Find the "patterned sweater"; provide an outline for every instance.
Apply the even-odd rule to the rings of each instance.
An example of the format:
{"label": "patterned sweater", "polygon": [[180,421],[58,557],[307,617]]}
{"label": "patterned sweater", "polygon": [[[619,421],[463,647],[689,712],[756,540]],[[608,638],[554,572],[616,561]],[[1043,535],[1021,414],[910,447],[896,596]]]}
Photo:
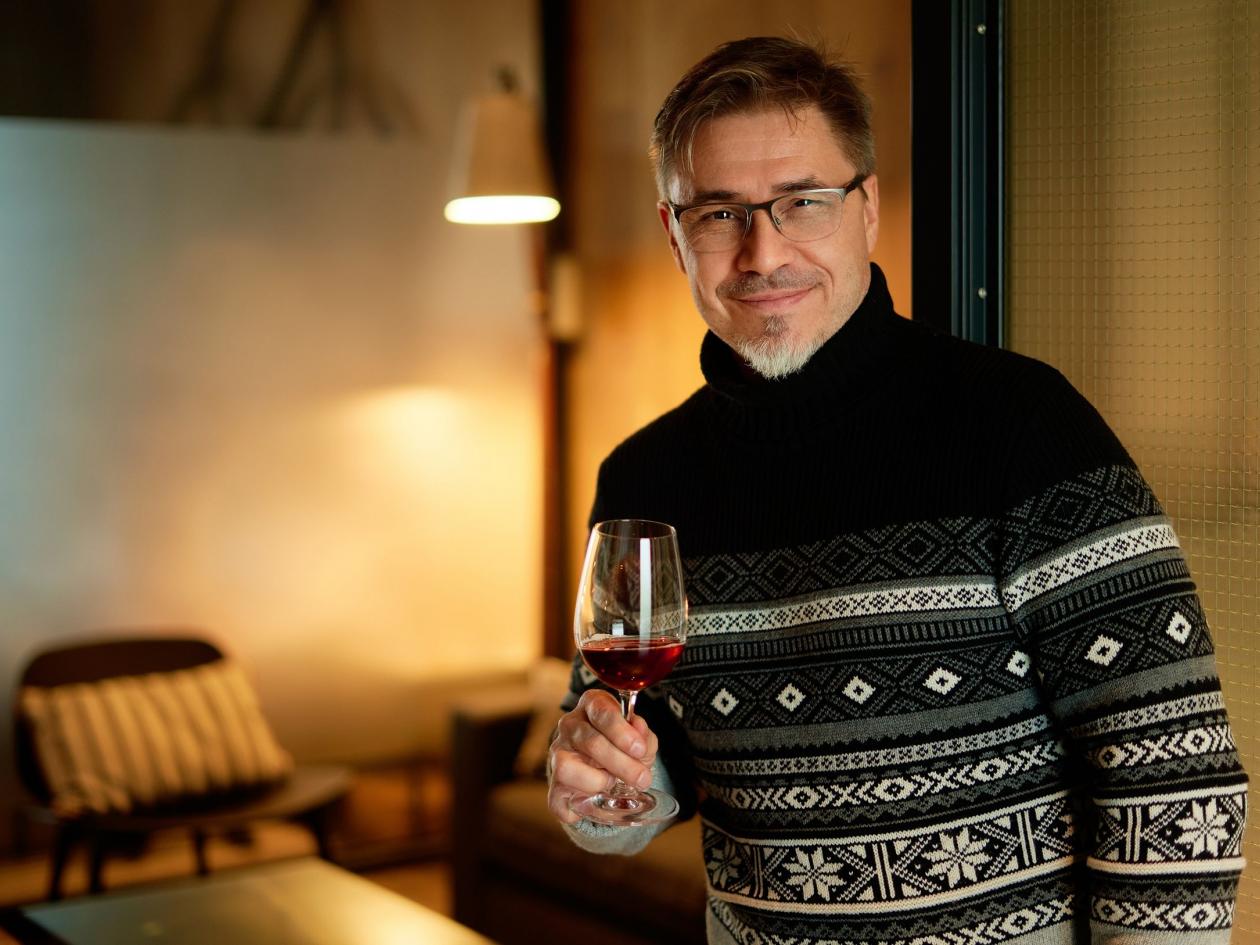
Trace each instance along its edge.
{"label": "patterned sweater", "polygon": [[[895,315],[882,273],[872,266],[872,288],[856,313],[799,374],[774,382],[748,377],[724,343],[707,335],[700,355],[707,386],[617,447],[601,467],[593,519],[646,516],[678,526],[692,614],[684,659],[638,706],[662,740],[661,759],[683,801],[702,817],[710,943],[970,945],[1101,942],[1227,942],[1241,860],[1246,783],[1226,717],[1205,618],[1171,525],[1120,443],[1089,404],[1053,369],[1027,358],[940,335]],[[585,830],[583,846],[624,852],[635,829]],[[578,665],[572,694],[597,682]]]}

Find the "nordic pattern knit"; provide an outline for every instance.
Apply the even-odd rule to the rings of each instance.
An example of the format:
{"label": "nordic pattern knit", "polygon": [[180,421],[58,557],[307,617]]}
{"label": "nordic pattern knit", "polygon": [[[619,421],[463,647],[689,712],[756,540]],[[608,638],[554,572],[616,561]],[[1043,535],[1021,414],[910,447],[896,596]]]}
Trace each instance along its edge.
{"label": "nordic pattern knit", "polygon": [[[1104,941],[1208,943],[1228,940],[1241,858],[1246,783],[1225,714],[1204,615],[1171,525],[1125,451],[1095,411],[1054,370],[1027,358],[939,335],[895,315],[882,274],[872,266],[872,287],[860,308],[799,374],[774,382],[748,377],[728,348],[710,334],[701,348],[706,387],[616,448],[601,468],[592,520],[645,516],[677,525],[692,613],[686,653],[669,678],[638,703],[662,741],[661,757],[682,793],[695,785],[709,885],[709,942],[778,945],[836,942],[979,945]],[[597,683],[578,664],[573,693]]]}

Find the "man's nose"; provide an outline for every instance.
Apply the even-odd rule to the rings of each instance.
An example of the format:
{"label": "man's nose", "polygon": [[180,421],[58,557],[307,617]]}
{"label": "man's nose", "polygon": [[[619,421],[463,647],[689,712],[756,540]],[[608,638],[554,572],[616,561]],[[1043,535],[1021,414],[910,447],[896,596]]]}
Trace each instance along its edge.
{"label": "man's nose", "polygon": [[741,270],[766,274],[776,270],[789,261],[794,251],[791,241],[782,235],[774,225],[768,207],[753,211],[748,231],[741,243],[737,262]]}

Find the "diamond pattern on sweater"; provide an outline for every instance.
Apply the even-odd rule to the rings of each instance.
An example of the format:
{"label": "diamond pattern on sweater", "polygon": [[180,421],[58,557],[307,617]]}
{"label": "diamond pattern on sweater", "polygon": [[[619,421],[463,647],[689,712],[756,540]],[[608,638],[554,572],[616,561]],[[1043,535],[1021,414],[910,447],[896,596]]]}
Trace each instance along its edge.
{"label": "diamond pattern on sweater", "polygon": [[[868,654],[838,652],[818,657],[808,668],[762,669],[731,659],[725,661],[728,671],[720,676],[675,671],[660,684],[663,690],[696,709],[689,722],[697,730],[732,730],[770,727],[782,724],[822,724],[945,709],[975,703],[1024,690],[1026,682],[1004,670],[1010,654],[1005,648],[974,647],[966,650],[941,651],[873,659]],[[789,684],[803,695],[791,710],[777,697]]]}
{"label": "diamond pattern on sweater", "polygon": [[778,702],[790,711],[794,711],[801,703],[805,698],[805,694],[790,683],[781,690],[776,698]]}
{"label": "diamond pattern on sweater", "polygon": [[946,695],[954,689],[961,680],[959,676],[942,667],[938,667],[928,678],[924,680],[923,685],[929,689],[942,695]]}
{"label": "diamond pattern on sweater", "polygon": [[1164,511],[1146,485],[1139,471],[1133,467],[1112,465],[1079,474],[1031,497],[1008,514],[1002,530],[1002,542],[999,554],[1009,574],[1024,563],[1055,548],[1074,541],[1080,536],[1133,519],[1161,515]]}
{"label": "diamond pattern on sweater", "polygon": [[860,677],[855,675],[849,681],[843,690],[843,694],[856,703],[861,704],[865,703],[875,691],[875,688]]}
{"label": "diamond pattern on sweater", "polygon": [[[833,588],[918,577],[927,574],[987,575],[995,573],[994,558],[997,533],[993,521],[973,518],[956,518],[936,521],[906,523],[848,534],[794,548],[688,558],[686,564],[688,593],[693,605],[752,602],[809,594]],[[768,579],[773,573],[782,583]]]}
{"label": "diamond pattern on sweater", "polygon": [[1123,644],[1116,640],[1104,634],[1100,634],[1094,641],[1092,645],[1085,655],[1085,658],[1101,666],[1110,666],[1123,648]]}
{"label": "diamond pattern on sweater", "polygon": [[684,706],[675,696],[670,695],[667,701],[668,707],[675,717],[680,720],[684,717]]}
{"label": "diamond pattern on sweater", "polygon": [[[1212,654],[1212,647],[1205,620],[1194,596],[1187,591],[1167,600],[1140,603],[1126,610],[1113,608],[1090,613],[1091,600],[1116,600],[1122,598],[1126,588],[1119,580],[1106,579],[1101,581],[1086,594],[1067,598],[1033,616],[1031,621],[1041,632],[1039,667],[1045,671],[1048,686],[1065,693],[1079,691],[1109,679],[1151,668],[1168,665],[1192,657]],[[1168,627],[1174,612],[1195,616],[1186,643],[1179,643],[1160,628]],[[1099,643],[1099,637],[1106,637],[1113,644]]]}
{"label": "diamond pattern on sweater", "polygon": [[1166,629],[1166,633],[1179,644],[1186,644],[1192,630],[1192,626],[1189,620],[1180,612],[1175,612]]}
{"label": "diamond pattern on sweater", "polygon": [[710,705],[724,716],[728,716],[739,704],[739,700],[724,687],[714,696]]}

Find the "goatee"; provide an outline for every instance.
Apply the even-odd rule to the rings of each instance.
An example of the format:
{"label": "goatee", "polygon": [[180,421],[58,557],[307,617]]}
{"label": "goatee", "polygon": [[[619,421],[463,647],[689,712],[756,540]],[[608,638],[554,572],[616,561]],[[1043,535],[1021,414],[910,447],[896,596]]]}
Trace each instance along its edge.
{"label": "goatee", "polygon": [[740,339],[735,346],[737,352],[756,373],[767,380],[776,380],[796,373],[804,367],[821,346],[822,342],[817,340],[809,340],[793,345],[788,337],[790,331],[787,319],[778,315],[771,315],[766,317],[761,336],[754,339]]}

